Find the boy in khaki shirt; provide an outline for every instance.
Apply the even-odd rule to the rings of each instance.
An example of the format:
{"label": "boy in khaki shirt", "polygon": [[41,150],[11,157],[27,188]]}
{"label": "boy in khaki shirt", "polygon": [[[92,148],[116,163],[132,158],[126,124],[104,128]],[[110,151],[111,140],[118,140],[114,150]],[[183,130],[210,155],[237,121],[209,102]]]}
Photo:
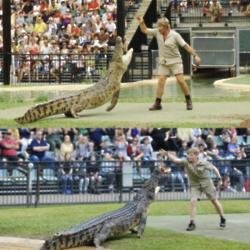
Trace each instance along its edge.
{"label": "boy in khaki shirt", "polygon": [[216,189],[210,176],[209,177],[209,172],[213,172],[218,179],[218,186],[222,185],[222,182],[220,174],[217,168],[209,162],[206,161],[202,162],[198,160],[199,150],[196,148],[190,148],[187,153],[187,160],[183,160],[176,157],[174,154],[167,151],[161,150],[161,153],[166,154],[169,159],[180,166],[184,167],[187,173],[189,179],[191,192],[190,211],[190,222],[186,230],[191,231],[196,228],[195,220],[197,205],[197,201],[203,192],[205,193],[208,199],[210,199],[216,210],[220,216],[220,227],[224,228],[226,225],[226,220],[224,216],[223,208],[219,201],[218,201],[216,193]]}

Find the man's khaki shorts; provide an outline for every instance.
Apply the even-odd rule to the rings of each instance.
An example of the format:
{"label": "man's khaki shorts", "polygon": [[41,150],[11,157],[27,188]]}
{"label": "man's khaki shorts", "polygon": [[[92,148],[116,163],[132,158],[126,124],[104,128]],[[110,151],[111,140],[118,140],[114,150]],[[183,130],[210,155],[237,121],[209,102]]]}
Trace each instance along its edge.
{"label": "man's khaki shorts", "polygon": [[213,200],[217,199],[217,194],[216,189],[213,183],[211,182],[212,183],[207,182],[209,183],[197,185],[191,186],[190,191],[191,189],[191,199],[199,199],[201,197],[202,193],[204,193],[208,199]]}
{"label": "man's khaki shorts", "polygon": [[170,76],[171,75],[183,74],[183,64],[181,63],[174,63],[176,64],[167,65],[163,64],[159,64],[158,73],[158,75]]}

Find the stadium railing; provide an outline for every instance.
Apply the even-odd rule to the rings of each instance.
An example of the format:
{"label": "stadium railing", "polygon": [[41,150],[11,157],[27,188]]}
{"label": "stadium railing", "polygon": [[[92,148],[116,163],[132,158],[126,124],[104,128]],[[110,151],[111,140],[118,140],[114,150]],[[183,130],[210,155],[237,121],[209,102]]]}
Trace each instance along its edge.
{"label": "stadium railing", "polygon": [[[101,161],[91,162],[87,161],[57,162],[47,162],[33,163],[26,161],[10,162],[0,161],[0,205],[25,205],[30,206],[42,204],[92,203],[115,202],[124,202],[130,200],[135,192],[140,188],[147,179],[149,179],[154,168],[160,164],[171,167],[172,171],[170,175],[164,177],[160,182],[160,192],[157,196],[157,200],[186,200],[190,197],[188,180],[186,174],[182,169],[167,161],[151,161],[147,160],[137,161],[120,161],[116,160],[112,161]],[[218,191],[221,199],[250,199],[250,159],[244,160],[227,160],[214,160],[213,164],[217,166],[223,178],[223,186]],[[92,176],[99,168],[98,176],[101,176],[101,181],[96,186],[95,190],[92,189],[90,184],[84,193],[80,188],[80,179],[83,186],[85,181]],[[71,169],[72,173],[63,175],[61,169],[65,168]],[[69,181],[63,183],[62,176],[67,176],[64,180]],[[215,176],[211,176],[214,180],[216,185],[216,180]],[[113,185],[112,191],[110,188],[111,182]]]}
{"label": "stadium railing", "polygon": [[[171,10],[171,22],[174,27],[183,26],[190,26],[192,24],[197,26],[197,23],[200,27],[205,26],[213,26],[218,27],[221,23],[223,27],[224,26],[231,26],[238,27],[242,25],[246,26],[249,21],[249,17],[247,17],[244,13],[246,10],[247,4],[242,1],[237,4],[235,3],[229,4],[234,1],[224,0],[219,0],[222,8],[221,12],[221,16],[218,21],[211,21],[211,15],[209,11],[210,6],[212,1],[197,1],[175,0],[170,2]],[[164,6],[163,11],[168,8],[168,6]],[[219,25],[215,25],[216,22]]]}
{"label": "stadium railing", "polygon": [[[112,49],[106,52],[71,54],[39,54],[35,55],[27,54],[12,54],[11,75],[10,77],[11,81],[11,85],[32,85],[37,84],[41,85],[52,84],[66,84],[93,83],[98,81],[104,77],[107,72],[108,66],[112,56],[113,47],[110,48]],[[150,79],[151,77],[149,61],[149,55],[148,51],[142,51],[140,52],[135,52],[133,58],[126,74],[124,75],[123,82],[130,82],[145,79]],[[2,57],[0,52],[0,82],[3,82],[3,69],[1,66],[3,63]]]}

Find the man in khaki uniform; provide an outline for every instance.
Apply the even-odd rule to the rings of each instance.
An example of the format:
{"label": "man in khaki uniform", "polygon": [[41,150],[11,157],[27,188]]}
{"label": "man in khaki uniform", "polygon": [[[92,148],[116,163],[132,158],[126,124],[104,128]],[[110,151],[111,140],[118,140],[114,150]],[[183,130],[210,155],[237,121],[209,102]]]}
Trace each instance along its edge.
{"label": "man in khaki uniform", "polygon": [[175,76],[177,81],[180,86],[182,91],[185,96],[186,102],[186,107],[188,111],[193,109],[191,97],[189,88],[183,76],[183,65],[181,56],[179,50],[179,46],[184,48],[187,52],[194,56],[194,61],[196,65],[200,65],[200,59],[195,50],[186,43],[180,34],[171,29],[169,21],[165,17],[158,19],[157,24],[158,27],[153,29],[147,27],[144,22],[143,18],[140,16],[136,16],[139,23],[140,28],[143,33],[156,37],[159,51],[159,63],[158,76],[159,74],[157,89],[156,98],[155,103],[148,109],[152,111],[155,110],[162,110],[161,101],[164,90],[164,86],[167,79],[172,73]]}
{"label": "man in khaki uniform", "polygon": [[170,161],[174,162],[179,166],[184,167],[187,173],[189,180],[191,192],[190,213],[190,222],[186,230],[191,231],[196,228],[195,220],[197,205],[197,201],[200,197],[202,193],[205,193],[208,199],[210,199],[216,210],[220,216],[220,227],[224,228],[226,225],[226,219],[224,218],[224,214],[222,206],[218,200],[216,193],[216,189],[210,176],[210,172],[214,173],[218,180],[218,186],[222,185],[222,180],[219,172],[217,168],[209,162],[205,161],[199,161],[198,156],[200,151],[196,148],[192,148],[188,150],[187,159],[183,160],[176,157],[174,154],[167,151],[161,150],[161,153],[166,154]]}

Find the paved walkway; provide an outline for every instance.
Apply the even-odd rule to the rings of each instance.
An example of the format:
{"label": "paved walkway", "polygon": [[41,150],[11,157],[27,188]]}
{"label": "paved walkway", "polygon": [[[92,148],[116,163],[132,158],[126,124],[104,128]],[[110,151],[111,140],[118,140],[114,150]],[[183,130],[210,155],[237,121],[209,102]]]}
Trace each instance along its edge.
{"label": "paved walkway", "polygon": [[183,215],[173,216],[149,216],[147,223],[148,227],[173,230],[179,233],[186,233],[190,235],[194,234],[214,238],[228,240],[250,243],[250,239],[249,235],[250,229],[250,214],[247,213],[243,214],[226,214],[227,222],[227,226],[224,230],[219,228],[219,220],[218,215],[198,215],[196,221],[197,227],[195,231],[190,232],[184,231],[188,223],[189,219],[187,215],[181,216]]}
{"label": "paved walkway", "polygon": [[[79,119],[65,119],[63,115],[61,115],[51,118],[57,122],[52,126],[61,126],[62,119],[69,122],[72,126],[79,126],[80,121],[82,126],[96,126],[96,122],[104,122],[100,125],[109,126],[136,126],[164,126],[168,127],[175,126],[205,126],[220,127],[233,126],[240,127],[242,123],[248,121],[250,118],[250,110],[249,112],[250,99],[249,101],[239,102],[216,102],[194,103],[194,110],[190,111],[185,111],[185,102],[171,103],[163,103],[163,111],[149,112],[148,109],[151,103],[124,103],[118,102],[117,106],[110,112],[106,112],[107,104],[95,109],[83,111]],[[0,110],[1,124],[10,124],[14,126],[17,125],[13,120],[15,118],[24,114],[31,106],[24,106],[26,107],[12,108],[4,110]],[[65,85],[52,85],[46,86],[47,91],[78,91],[89,86],[89,85],[80,84],[72,85]],[[12,87],[7,87],[5,86],[0,88],[0,93],[4,93],[4,91],[13,91],[17,92],[22,91],[43,91],[45,87],[44,86],[25,86],[20,87],[16,86]],[[122,84],[122,88],[126,88],[138,85],[156,84],[157,79],[153,79],[149,80],[145,80],[134,83],[126,83]],[[174,82],[174,78],[168,79],[168,83]],[[239,90],[239,84],[232,84],[238,88]],[[39,126],[39,122],[35,124]]]}
{"label": "paved walkway", "polygon": [[[93,126],[95,126],[96,122],[104,122],[111,123],[115,126],[119,126],[119,124],[132,125],[130,126],[137,124],[141,126],[145,125],[148,126],[156,126],[160,124],[166,126],[177,125],[181,126],[182,125],[186,126],[190,124],[194,126],[205,125],[214,127],[215,126],[239,126],[241,122],[250,117],[250,113],[249,108],[250,102],[229,102],[217,103],[213,102],[205,103],[194,103],[194,110],[188,112],[185,108],[185,104],[180,102],[176,103],[163,103],[163,111],[148,111],[148,106],[151,104],[145,103],[120,103],[110,112],[106,112],[107,105],[91,110],[87,110],[82,112],[79,119],[67,119],[62,115],[50,117],[50,121],[55,120],[60,127],[62,121],[69,121],[74,127],[74,123],[82,122],[82,126],[85,126],[84,122],[93,122]],[[0,110],[0,116],[2,121],[6,120],[13,119],[24,114],[30,106],[23,107],[20,107],[2,110]],[[36,123],[38,126],[39,122]],[[15,124],[13,120],[13,125]]]}

